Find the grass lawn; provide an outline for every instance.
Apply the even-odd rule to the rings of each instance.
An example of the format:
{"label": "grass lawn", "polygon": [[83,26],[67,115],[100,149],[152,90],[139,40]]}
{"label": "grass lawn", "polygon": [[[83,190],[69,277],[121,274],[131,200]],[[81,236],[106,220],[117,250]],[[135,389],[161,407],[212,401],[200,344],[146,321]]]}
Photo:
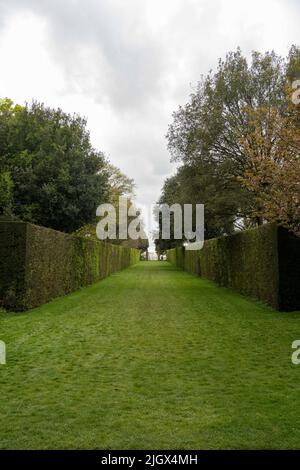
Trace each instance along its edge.
{"label": "grass lawn", "polygon": [[18,314],[0,313],[0,339],[7,343],[7,365],[0,367],[0,449],[138,449],[283,448],[300,448],[300,367],[291,364],[291,341],[300,338],[300,313],[280,313],[192,275],[180,271],[165,262],[143,262],[94,285],[26,313]]}

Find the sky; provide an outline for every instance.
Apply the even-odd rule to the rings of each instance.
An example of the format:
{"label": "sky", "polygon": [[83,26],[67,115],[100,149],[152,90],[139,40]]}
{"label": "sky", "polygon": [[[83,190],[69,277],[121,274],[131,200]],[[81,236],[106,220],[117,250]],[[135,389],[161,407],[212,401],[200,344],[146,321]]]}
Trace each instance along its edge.
{"label": "sky", "polygon": [[109,160],[136,181],[136,199],[139,204],[149,206],[157,201],[164,179],[175,172],[175,164],[170,162],[165,135],[172,120],[172,113],[187,101],[201,75],[216,67],[219,58],[239,46],[247,56],[254,50],[265,51],[274,49],[279,54],[286,55],[291,44],[300,44],[300,0],[145,0],[0,0],[0,97],[8,97],[21,104],[35,99],[53,107],[59,107],[70,113],[76,112],[86,117],[93,145],[106,154]]}

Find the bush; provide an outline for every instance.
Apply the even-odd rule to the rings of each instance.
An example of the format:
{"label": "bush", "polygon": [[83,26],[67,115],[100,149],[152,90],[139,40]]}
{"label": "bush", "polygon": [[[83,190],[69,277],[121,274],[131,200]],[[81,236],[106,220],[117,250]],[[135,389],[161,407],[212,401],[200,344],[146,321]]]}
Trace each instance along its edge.
{"label": "bush", "polygon": [[1,221],[0,226],[0,296],[3,307],[16,310],[25,310],[42,304],[52,299],[93,283],[108,276],[112,273],[127,267],[139,261],[139,251],[99,241],[94,241],[23,222]]}
{"label": "bush", "polygon": [[203,249],[199,251],[185,251],[183,247],[168,251],[168,260],[173,264],[179,267],[183,267],[187,271],[217,282],[220,286],[229,287],[241,293],[258,299],[280,310],[295,310],[300,309],[300,239],[292,235],[284,229],[272,224],[268,224],[255,229],[237,233],[231,236],[221,237],[205,241]]}

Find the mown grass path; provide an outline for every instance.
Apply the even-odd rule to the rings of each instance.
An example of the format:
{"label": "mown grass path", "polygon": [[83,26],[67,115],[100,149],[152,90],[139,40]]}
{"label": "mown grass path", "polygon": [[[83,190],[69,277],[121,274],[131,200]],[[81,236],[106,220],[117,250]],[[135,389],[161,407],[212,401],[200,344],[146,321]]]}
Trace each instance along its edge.
{"label": "mown grass path", "polygon": [[158,449],[199,448],[300,448],[300,400],[299,395],[300,367],[291,364],[291,341],[300,338],[300,312],[291,314],[279,313],[199,278],[177,270],[165,262],[143,262],[90,287],[23,314],[0,314],[0,338],[7,343],[7,366],[0,366],[0,448],[50,449],[71,448]]}

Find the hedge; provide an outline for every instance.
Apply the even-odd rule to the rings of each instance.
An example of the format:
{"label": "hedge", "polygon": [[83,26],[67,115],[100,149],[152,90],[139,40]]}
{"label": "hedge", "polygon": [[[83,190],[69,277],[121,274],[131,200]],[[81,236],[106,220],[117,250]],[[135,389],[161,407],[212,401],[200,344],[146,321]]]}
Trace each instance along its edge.
{"label": "hedge", "polygon": [[23,222],[0,220],[0,298],[2,306],[18,311],[36,307],[56,297],[61,296],[98,281],[117,271],[136,263],[139,259],[139,250],[128,248],[99,241],[94,241]]}
{"label": "hedge", "polygon": [[272,224],[267,224],[258,228],[237,233],[231,236],[225,236],[205,241],[204,246],[201,251],[189,251],[180,246],[168,251],[167,258],[171,263],[188,271],[214,281],[221,286],[229,287],[245,295],[253,297],[270,305],[275,309],[288,311],[300,309],[300,239],[294,236],[284,229]]}

